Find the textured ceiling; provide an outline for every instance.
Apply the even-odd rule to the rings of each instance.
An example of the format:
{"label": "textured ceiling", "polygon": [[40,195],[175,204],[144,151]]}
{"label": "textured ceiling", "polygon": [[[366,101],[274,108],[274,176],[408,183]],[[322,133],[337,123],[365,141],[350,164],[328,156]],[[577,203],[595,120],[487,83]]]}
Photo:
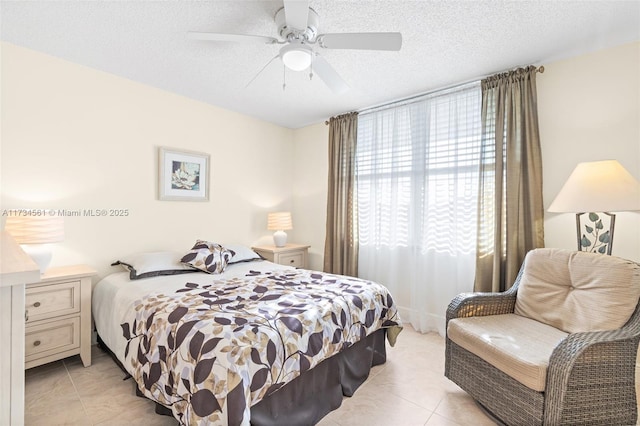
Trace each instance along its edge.
{"label": "textured ceiling", "polygon": [[400,31],[404,37],[401,52],[322,50],[321,54],[352,88],[341,96],[333,93],[316,77],[309,81],[308,72],[286,72],[286,88],[283,92],[283,64],[278,60],[273,61],[249,86],[245,87],[278,52],[280,46],[198,41],[187,39],[187,31],[223,32],[277,36],[273,18],[283,1],[1,1],[0,6],[1,40],[22,46],[287,127],[296,128],[321,121],[333,115],[361,109],[459,83],[522,65],[540,64],[640,39],[640,1],[503,1],[489,0],[467,1],[361,1],[311,0],[310,5],[320,16],[319,33],[386,31]]}

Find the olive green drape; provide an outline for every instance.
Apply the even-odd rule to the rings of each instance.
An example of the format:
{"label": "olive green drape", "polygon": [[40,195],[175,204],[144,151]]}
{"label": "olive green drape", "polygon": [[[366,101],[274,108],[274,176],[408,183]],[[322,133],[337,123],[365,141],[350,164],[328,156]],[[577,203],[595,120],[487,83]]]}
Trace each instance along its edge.
{"label": "olive green drape", "polygon": [[337,274],[357,276],[358,268],[358,239],[355,164],[358,114],[354,112],[331,118],[329,125],[329,163],[326,231],[324,258],[324,271]]}
{"label": "olive green drape", "polygon": [[538,124],[536,82],[536,68],[532,66],[498,74],[482,80],[482,136],[477,249],[475,291],[498,292],[511,287],[527,252],[531,249],[544,246],[542,183],[542,164]]}

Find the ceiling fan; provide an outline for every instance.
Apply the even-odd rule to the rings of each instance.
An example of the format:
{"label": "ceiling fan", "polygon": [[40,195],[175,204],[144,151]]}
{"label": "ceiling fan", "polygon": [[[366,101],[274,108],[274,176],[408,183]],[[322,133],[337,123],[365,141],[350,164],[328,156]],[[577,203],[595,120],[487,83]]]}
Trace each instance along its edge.
{"label": "ceiling fan", "polygon": [[191,39],[213,41],[226,41],[283,45],[280,49],[279,54],[273,58],[262,68],[258,75],[276,58],[280,58],[286,67],[294,71],[302,71],[310,68],[310,78],[315,72],[331,90],[337,93],[344,93],[349,87],[334,69],[317,51],[323,49],[351,49],[368,50],[399,51],[402,44],[402,35],[398,32],[338,33],[318,34],[319,16],[309,5],[308,0],[284,0],[284,7],[278,10],[274,18],[277,25],[279,38],[267,36],[201,32],[189,32],[188,35]]}

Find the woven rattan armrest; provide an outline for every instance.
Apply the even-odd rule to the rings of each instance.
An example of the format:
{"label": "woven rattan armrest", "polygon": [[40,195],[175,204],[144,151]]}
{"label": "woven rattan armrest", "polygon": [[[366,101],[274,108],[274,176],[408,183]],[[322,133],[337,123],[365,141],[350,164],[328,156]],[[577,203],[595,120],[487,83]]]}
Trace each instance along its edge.
{"label": "woven rattan armrest", "polygon": [[448,307],[446,316],[447,324],[450,319],[466,317],[496,315],[513,313],[516,300],[517,289],[513,286],[510,290],[500,293],[464,293],[460,294],[452,300]]}
{"label": "woven rattan armrest", "polygon": [[[634,345],[634,341],[640,339],[640,303],[629,320],[622,328],[613,330],[590,332],[571,333],[557,345],[550,358],[550,368],[557,369],[556,366],[571,363],[575,363],[579,358],[583,358],[583,362],[598,362],[604,359],[596,355],[596,351],[601,350],[609,345],[618,344],[629,344]],[[604,357],[606,362],[609,357]]]}
{"label": "woven rattan armrest", "polygon": [[[606,398],[607,394],[601,391],[602,386],[616,387],[616,393],[627,392],[635,393],[635,382],[628,379],[634,377],[635,364],[640,333],[640,311],[637,307],[635,312],[625,326],[619,329],[607,331],[572,333],[560,342],[551,355],[547,374],[546,397],[548,407],[545,411],[545,424],[556,424],[567,421],[572,415],[565,406],[565,401],[569,399],[582,399],[596,406],[598,397]],[[632,396],[630,410],[636,410],[635,403],[636,399]],[[593,394],[588,394],[591,388]]]}

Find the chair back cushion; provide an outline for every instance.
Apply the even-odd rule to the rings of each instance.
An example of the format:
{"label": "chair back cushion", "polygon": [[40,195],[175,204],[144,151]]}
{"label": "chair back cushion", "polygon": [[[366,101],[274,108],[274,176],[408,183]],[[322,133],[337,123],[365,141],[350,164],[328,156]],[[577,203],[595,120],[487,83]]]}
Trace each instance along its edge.
{"label": "chair back cushion", "polygon": [[634,262],[613,256],[560,249],[544,248],[530,251],[526,256],[517,295],[514,313],[536,320],[569,333],[579,332],[613,330],[622,327],[629,319],[636,307],[640,294],[640,265]]}

